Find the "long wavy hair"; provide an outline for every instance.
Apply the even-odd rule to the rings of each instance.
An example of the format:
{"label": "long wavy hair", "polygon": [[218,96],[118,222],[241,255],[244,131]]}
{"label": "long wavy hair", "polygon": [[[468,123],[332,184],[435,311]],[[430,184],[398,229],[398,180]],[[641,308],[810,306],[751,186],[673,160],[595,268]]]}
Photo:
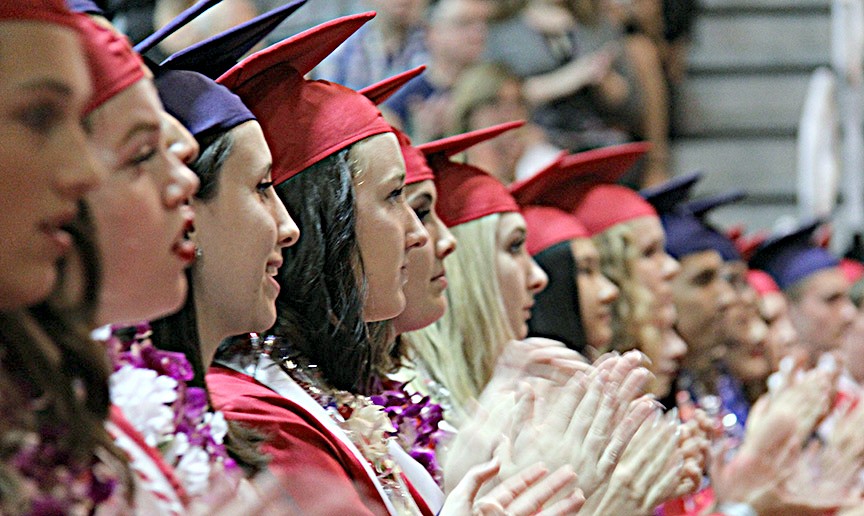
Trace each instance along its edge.
{"label": "long wavy hair", "polygon": [[460,245],[458,251],[445,259],[449,286],[446,291],[448,309],[442,318],[425,328],[399,336],[406,343],[406,351],[441,384],[450,392],[456,422],[466,416],[467,403],[479,396],[491,378],[498,358],[505,344],[515,336],[506,318],[495,268],[489,265],[495,263],[496,235],[500,214],[494,214],[450,228]]}
{"label": "long wavy hair", "polygon": [[653,318],[653,309],[654,297],[650,290],[641,283],[635,275],[636,265],[640,258],[631,223],[625,222],[611,227],[593,238],[600,255],[602,273],[619,287],[620,294],[613,306],[613,316],[612,321],[613,337],[610,344],[610,349],[623,352],[633,349],[638,349],[643,351],[660,349],[663,345],[662,336]]}
{"label": "long wavy hair", "polygon": [[277,299],[277,321],[271,332],[298,350],[321,370],[326,378],[334,387],[353,392],[366,392],[370,389],[377,355],[370,337],[370,327],[365,323],[363,308],[367,289],[356,231],[356,202],[353,182],[356,174],[350,154],[352,146],[323,159],[277,187],[277,193],[291,212],[302,233],[298,243],[282,252],[285,260],[277,278],[282,288]]}
{"label": "long wavy hair", "polygon": [[[25,497],[18,494],[21,488],[15,471],[8,469],[9,460],[22,446],[28,435],[35,433],[58,444],[57,457],[65,457],[63,465],[85,464],[107,453],[115,463],[121,465],[120,478],[131,500],[133,486],[126,456],[114,444],[105,427],[111,405],[108,384],[111,367],[104,348],[90,339],[89,333],[94,321],[99,283],[99,265],[98,254],[93,238],[95,234],[85,205],[81,202],[77,219],[65,229],[72,235],[77,259],[74,264],[68,259],[60,262],[58,283],[48,299],[30,308],[9,312],[0,312],[0,406],[3,416],[0,426],[0,490],[0,513],[15,513],[28,509],[18,506]],[[72,275],[79,275],[83,281],[72,281]],[[71,288],[72,283],[79,284],[80,289]]]}

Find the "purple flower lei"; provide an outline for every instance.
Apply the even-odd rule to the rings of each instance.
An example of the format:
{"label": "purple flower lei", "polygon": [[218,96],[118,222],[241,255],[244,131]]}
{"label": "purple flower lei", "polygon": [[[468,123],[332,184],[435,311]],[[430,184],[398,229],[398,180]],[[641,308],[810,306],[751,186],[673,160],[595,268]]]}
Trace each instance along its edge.
{"label": "purple flower lei", "polygon": [[[3,500],[0,495],[0,513],[10,512],[32,516],[47,516],[89,513],[99,504],[107,500],[113,494],[118,483],[117,473],[99,459],[95,454],[84,458],[76,458],[69,448],[67,427],[42,421],[38,417],[44,403],[38,396],[34,387],[28,384],[26,378],[13,378],[19,391],[3,392],[5,398],[0,405],[4,410],[7,425],[2,425],[4,434],[0,446],[0,454],[3,460],[0,464],[0,478],[13,484],[14,498]],[[36,417],[16,418],[15,412],[20,410]],[[0,362],[0,374],[15,377],[15,371],[4,370]]]}
{"label": "purple flower lei", "polygon": [[444,417],[442,406],[431,401],[430,397],[415,393],[411,394],[406,389],[405,383],[388,380],[383,380],[379,393],[370,397],[372,402],[382,407],[396,429],[394,436],[405,450],[426,469],[438,484],[442,485],[442,470],[436,458],[436,448],[444,433],[438,428]]}
{"label": "purple flower lei", "polygon": [[[208,455],[210,465],[220,465],[226,469],[233,470],[237,468],[235,461],[229,456],[222,439],[224,435],[214,432],[212,416],[219,412],[208,412],[208,396],[204,389],[186,385],[194,376],[193,368],[183,353],[161,350],[155,347],[150,340],[152,332],[148,323],[141,323],[131,328],[112,327],[111,337],[106,343],[115,373],[126,366],[131,366],[137,369],[148,369],[176,381],[176,400],[168,404],[173,414],[173,432],[162,436],[156,446],[165,456],[169,444],[183,435],[190,448],[202,448]],[[176,468],[183,460],[183,451],[165,457],[167,462]],[[196,489],[187,484],[185,486],[190,495],[200,494],[201,488]],[[182,472],[178,471],[181,481],[183,481]]]}

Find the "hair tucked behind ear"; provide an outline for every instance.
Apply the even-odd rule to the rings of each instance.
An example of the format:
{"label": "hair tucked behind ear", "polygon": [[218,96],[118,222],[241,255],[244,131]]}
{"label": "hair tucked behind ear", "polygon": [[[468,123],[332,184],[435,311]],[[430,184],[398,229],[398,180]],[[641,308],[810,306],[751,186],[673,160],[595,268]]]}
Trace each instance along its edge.
{"label": "hair tucked behind ear", "polygon": [[[193,368],[194,376],[187,385],[206,389],[205,375],[208,364],[202,364],[200,342],[195,307],[194,284],[191,268],[186,270],[186,277],[188,284],[187,298],[182,308],[173,314],[151,322],[153,345],[160,349],[183,353]],[[220,173],[233,148],[234,142],[233,132],[229,131],[198,138],[201,149],[199,156],[189,168],[199,177],[200,185],[194,199],[205,203],[215,198],[219,193],[218,189]],[[253,475],[266,468],[269,458],[258,449],[260,445],[265,439],[264,435],[228,420],[228,432],[224,442],[227,451],[249,475]]]}
{"label": "hair tucked behind ear", "polygon": [[326,378],[334,387],[355,392],[366,392],[372,374],[374,354],[363,314],[365,291],[359,245],[356,236],[356,213],[352,171],[349,165],[347,149],[325,158],[276,188],[277,193],[291,213],[301,232],[299,243],[283,250],[284,264],[278,275],[281,291],[277,299],[277,321],[272,332],[282,338],[320,368]]}

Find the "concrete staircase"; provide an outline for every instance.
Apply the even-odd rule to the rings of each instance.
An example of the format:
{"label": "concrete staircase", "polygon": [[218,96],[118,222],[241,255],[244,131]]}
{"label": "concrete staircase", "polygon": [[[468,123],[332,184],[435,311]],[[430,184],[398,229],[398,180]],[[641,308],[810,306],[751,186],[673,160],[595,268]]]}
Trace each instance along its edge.
{"label": "concrete staircase", "polygon": [[751,195],[745,202],[719,210],[711,217],[722,226],[743,223],[751,230],[770,228],[780,216],[795,216],[796,160],[796,130],[811,73],[818,66],[830,63],[830,0],[701,0],[701,12],[696,24],[687,81],[682,89],[679,114],[676,121],[679,135],[673,143],[673,170],[676,175],[702,169],[706,175],[696,193],[713,193],[741,187]]}

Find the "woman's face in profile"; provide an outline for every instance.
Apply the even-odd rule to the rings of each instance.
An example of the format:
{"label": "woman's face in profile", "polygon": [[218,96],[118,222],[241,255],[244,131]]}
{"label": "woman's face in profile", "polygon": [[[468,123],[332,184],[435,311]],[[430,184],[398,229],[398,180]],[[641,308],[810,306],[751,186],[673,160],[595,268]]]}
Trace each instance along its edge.
{"label": "woman's face in profile", "polygon": [[408,267],[409,251],[425,245],[428,240],[428,233],[406,201],[404,191],[405,167],[395,134],[385,133],[367,138],[355,144],[349,153],[349,158],[355,160],[357,171],[354,179],[355,201],[357,213],[356,232],[367,283],[367,291],[364,313],[367,322],[391,319],[397,316],[404,310],[406,301],[403,289],[408,280]]}
{"label": "woman's face in profile", "polygon": [[179,145],[175,138],[169,140],[169,135],[176,134],[176,128],[162,107],[151,79],[141,79],[91,112],[92,145],[108,172],[106,182],[88,195],[100,249],[103,277],[98,316],[100,324],[129,322],[151,319],[170,313],[183,305],[187,288],[184,270],[194,259],[194,246],[185,236],[195,217],[187,201],[198,188],[198,179],[181,160],[189,158],[190,152],[174,155]]}
{"label": "woman's face in profile", "polygon": [[61,228],[76,217],[78,202],[85,193],[97,186],[104,176],[103,170],[91,156],[82,122],[82,113],[91,93],[87,64],[75,33],[69,28],[47,23],[2,21],[0,25],[0,158],[3,179],[0,183],[0,203],[3,207],[0,232],[4,243],[0,252],[0,309],[15,309],[37,302],[48,295],[57,279],[57,261],[72,248],[72,237]]}

